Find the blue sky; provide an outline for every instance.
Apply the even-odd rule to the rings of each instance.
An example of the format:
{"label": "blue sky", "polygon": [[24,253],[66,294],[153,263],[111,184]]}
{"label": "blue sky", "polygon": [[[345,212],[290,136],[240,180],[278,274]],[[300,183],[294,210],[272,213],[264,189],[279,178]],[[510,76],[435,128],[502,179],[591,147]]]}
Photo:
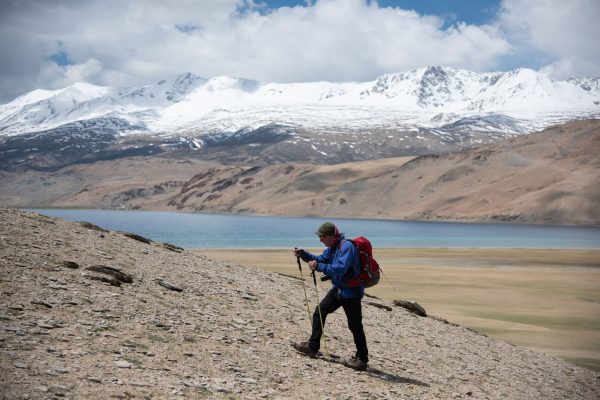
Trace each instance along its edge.
{"label": "blue sky", "polygon": [[185,72],[190,72],[206,78],[225,75],[267,82],[347,81],[371,81],[383,74],[401,72],[432,65],[440,65],[482,72],[530,68],[557,79],[600,76],[600,47],[596,43],[600,33],[600,0],[594,0],[367,0],[318,0],[304,1],[282,0],[60,0],[21,0],[17,1],[0,1],[0,50],[5,56],[0,59],[0,104],[35,88],[56,89],[81,81],[102,85],[121,86],[142,85]]}
{"label": "blue sky", "polygon": [[[380,7],[393,7],[411,10],[414,10],[421,14],[434,15],[442,17],[449,24],[459,21],[465,22],[469,24],[481,24],[486,23],[494,18],[499,9],[500,0],[379,0],[377,2]],[[275,9],[281,7],[305,6],[308,2],[295,0],[265,0],[261,1],[271,9]]]}

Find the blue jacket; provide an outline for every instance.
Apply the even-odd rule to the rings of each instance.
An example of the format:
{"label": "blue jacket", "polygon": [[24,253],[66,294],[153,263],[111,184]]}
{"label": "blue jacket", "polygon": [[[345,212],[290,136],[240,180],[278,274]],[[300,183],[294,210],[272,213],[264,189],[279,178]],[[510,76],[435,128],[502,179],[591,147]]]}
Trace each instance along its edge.
{"label": "blue jacket", "polygon": [[317,270],[332,278],[333,288],[331,289],[336,291],[336,295],[341,298],[362,298],[364,294],[364,285],[350,288],[344,287],[344,283],[349,279],[359,274],[360,270],[360,261],[355,246],[349,241],[344,239],[344,235],[340,233],[340,239],[331,247],[326,248],[324,252],[318,256],[302,250],[300,257],[306,262],[314,260],[318,262]]}

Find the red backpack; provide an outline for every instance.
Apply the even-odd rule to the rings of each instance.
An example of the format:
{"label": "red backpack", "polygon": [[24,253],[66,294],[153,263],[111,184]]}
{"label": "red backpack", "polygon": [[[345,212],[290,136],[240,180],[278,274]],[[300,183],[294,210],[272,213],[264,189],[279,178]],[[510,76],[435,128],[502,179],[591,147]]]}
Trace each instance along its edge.
{"label": "red backpack", "polygon": [[373,257],[372,250],[372,246],[369,240],[361,236],[349,241],[355,246],[360,260],[360,273],[356,276],[349,279],[345,284],[348,287],[354,287],[363,285],[367,288],[374,286],[379,282],[380,276],[380,268],[378,263]]}

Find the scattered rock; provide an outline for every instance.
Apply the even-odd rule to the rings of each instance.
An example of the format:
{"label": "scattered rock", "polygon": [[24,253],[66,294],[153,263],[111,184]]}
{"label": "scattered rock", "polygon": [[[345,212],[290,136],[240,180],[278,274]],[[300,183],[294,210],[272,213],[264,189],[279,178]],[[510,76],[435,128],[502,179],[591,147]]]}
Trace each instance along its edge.
{"label": "scattered rock", "polygon": [[43,300],[33,300],[32,299],[31,304],[37,305],[41,305],[44,306],[48,308],[52,308],[53,306],[52,304]]}
{"label": "scattered rock", "polygon": [[144,382],[134,381],[127,381],[126,383],[131,386],[138,387],[151,387],[152,385],[148,383]]}
{"label": "scattered rock", "polygon": [[79,264],[73,261],[62,261],[62,265],[68,268],[73,269],[77,269],[80,267]]}
{"label": "scattered rock", "polygon": [[183,289],[174,285],[163,279],[157,279],[156,282],[161,286],[173,291],[182,292],[183,290]]}
{"label": "scattered rock", "polygon": [[115,363],[115,365],[119,368],[130,369],[132,366],[132,364],[128,362],[123,360],[120,360]]}
{"label": "scattered rock", "polygon": [[98,226],[88,222],[84,221],[80,221],[79,224],[80,225],[85,228],[88,229],[105,233],[108,233],[109,231],[102,228]]}
{"label": "scattered rock", "polygon": [[6,331],[10,332],[14,332],[16,333],[21,331],[22,330],[18,327],[14,326],[0,326],[0,329]]}
{"label": "scattered rock", "polygon": [[49,392],[59,397],[63,397],[72,389],[68,386],[58,384],[60,385],[51,385],[48,389]]}
{"label": "scattered rock", "polygon": [[70,369],[66,368],[58,368],[54,370],[56,371],[55,372],[59,373],[60,374],[67,374],[71,372]]}
{"label": "scattered rock", "polygon": [[428,317],[425,309],[420,305],[416,302],[412,301],[396,300],[394,300],[394,305],[402,307],[414,314],[424,317]]}
{"label": "scattered rock", "polygon": [[36,323],[38,327],[46,329],[50,329],[61,328],[64,326],[62,322],[63,321],[48,320],[46,321],[39,321]]}
{"label": "scattered rock", "polygon": [[162,245],[168,250],[175,252],[180,253],[184,252],[184,249],[175,245],[168,243],[163,243]]}
{"label": "scattered rock", "polygon": [[87,270],[112,276],[119,281],[125,283],[132,283],[133,279],[131,275],[127,274],[116,268],[106,266],[102,265],[91,266],[86,268]]}
{"label": "scattered rock", "polygon": [[56,284],[50,284],[49,283],[48,288],[56,290],[68,290],[68,287],[66,285]]}
{"label": "scattered rock", "polygon": [[130,238],[147,244],[151,244],[152,242],[152,240],[146,238],[140,235],[128,232],[119,232],[123,235]]}
{"label": "scattered rock", "polygon": [[119,280],[113,277],[109,277],[96,275],[86,274],[85,277],[92,280],[95,280],[103,282],[108,283],[112,286],[115,286],[120,287],[122,282]]}
{"label": "scattered rock", "polygon": [[375,307],[383,309],[388,311],[392,311],[392,307],[382,304],[374,302],[369,302],[371,301],[367,302],[366,303]]}

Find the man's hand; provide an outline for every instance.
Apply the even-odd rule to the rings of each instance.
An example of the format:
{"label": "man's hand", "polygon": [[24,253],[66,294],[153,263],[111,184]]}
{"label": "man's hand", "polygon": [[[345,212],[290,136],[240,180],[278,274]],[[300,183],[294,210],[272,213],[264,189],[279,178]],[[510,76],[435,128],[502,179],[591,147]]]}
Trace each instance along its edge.
{"label": "man's hand", "polygon": [[316,270],[318,265],[317,261],[313,260],[309,262],[308,265],[311,271],[315,271]]}
{"label": "man's hand", "polygon": [[298,258],[299,257],[300,257],[302,250],[297,248],[295,248],[292,250],[294,257]]}

